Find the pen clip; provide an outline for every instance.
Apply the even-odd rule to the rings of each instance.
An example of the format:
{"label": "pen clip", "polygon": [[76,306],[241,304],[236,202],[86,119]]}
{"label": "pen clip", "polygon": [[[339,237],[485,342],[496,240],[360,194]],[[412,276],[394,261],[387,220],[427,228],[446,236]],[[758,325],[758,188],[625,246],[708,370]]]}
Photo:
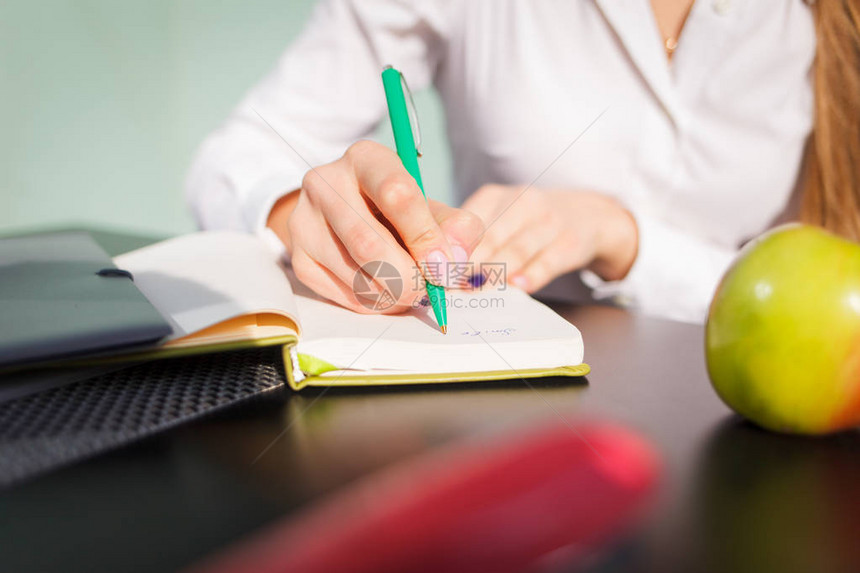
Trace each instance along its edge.
{"label": "pen clip", "polygon": [[412,94],[404,75],[399,73],[404,92],[408,97],[406,98],[407,110],[412,131],[416,149],[417,156],[422,158],[421,143],[421,136],[420,125],[418,119],[417,111]]}

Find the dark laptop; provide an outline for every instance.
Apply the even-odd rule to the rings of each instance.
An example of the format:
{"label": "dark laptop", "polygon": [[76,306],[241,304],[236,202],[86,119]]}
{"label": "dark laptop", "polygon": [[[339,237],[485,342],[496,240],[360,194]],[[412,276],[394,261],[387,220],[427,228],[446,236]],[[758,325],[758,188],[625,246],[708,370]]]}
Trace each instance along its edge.
{"label": "dark laptop", "polygon": [[132,277],[115,267],[111,259],[89,234],[81,232],[58,232],[0,239],[0,367],[65,358],[153,343],[172,333],[169,324],[135,286]]}

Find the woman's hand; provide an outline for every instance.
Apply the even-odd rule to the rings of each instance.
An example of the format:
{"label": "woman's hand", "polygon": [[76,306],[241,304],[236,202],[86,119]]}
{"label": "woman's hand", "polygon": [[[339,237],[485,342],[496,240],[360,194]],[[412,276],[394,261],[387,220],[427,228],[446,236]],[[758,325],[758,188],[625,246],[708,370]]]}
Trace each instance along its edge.
{"label": "woman's hand", "polygon": [[478,268],[481,263],[506,264],[507,281],[529,292],[537,291],[559,275],[587,267],[606,280],[618,280],[625,276],[636,258],[638,247],[638,232],[633,216],[616,201],[602,194],[591,192],[530,188],[524,192],[522,188],[498,185],[486,185],[475,192],[462,207],[482,218],[485,231],[474,250],[472,258]]}
{"label": "woman's hand", "polygon": [[[433,201],[426,201],[412,176],[406,171],[395,152],[377,143],[362,141],[351,146],[340,159],[307,172],[300,190],[281,200],[270,214],[268,224],[283,241],[291,257],[293,269],[300,280],[318,294],[357,312],[401,312],[413,306],[425,293],[424,278],[435,284],[445,284],[449,263],[465,263],[483,229],[480,219],[472,213]],[[368,304],[368,298],[358,298],[353,289],[354,278],[362,266],[375,261],[385,261],[394,267],[402,280],[403,290],[390,306]],[[371,286],[380,296],[388,286],[382,279],[372,281]]]}

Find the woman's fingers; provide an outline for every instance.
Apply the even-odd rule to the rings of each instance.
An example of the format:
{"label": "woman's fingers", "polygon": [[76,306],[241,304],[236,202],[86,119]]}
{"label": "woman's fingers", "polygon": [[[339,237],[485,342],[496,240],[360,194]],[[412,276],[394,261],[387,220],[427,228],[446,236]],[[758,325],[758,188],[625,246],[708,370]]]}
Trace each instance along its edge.
{"label": "woman's fingers", "polygon": [[481,218],[471,212],[461,208],[455,208],[434,200],[429,200],[428,205],[432,214],[451,246],[453,258],[456,263],[464,263],[469,260],[475,244],[479,242],[480,238],[484,231],[484,226]]}
{"label": "woman's fingers", "polygon": [[503,266],[509,279],[518,273],[537,255],[552,244],[557,235],[557,230],[549,225],[533,224],[525,224],[522,229],[511,236],[508,241],[496,250],[491,256],[493,262]]}
{"label": "woman's fingers", "polygon": [[301,197],[289,221],[293,243],[300,247],[304,254],[330,271],[343,283],[350,284],[359,267],[342,244],[326,221],[321,211],[309,206],[305,198]]}
{"label": "woman's fingers", "polygon": [[397,314],[416,307],[419,297],[406,303],[392,299],[396,294],[391,288],[381,286],[365,273],[363,275],[367,280],[363,283],[363,287],[357,290],[355,278],[351,278],[348,282],[344,282],[340,277],[303,250],[297,248],[292,257],[292,267],[300,281],[319,295],[349,309],[362,314],[380,313],[385,314]]}
{"label": "woman's fingers", "polygon": [[321,265],[301,248],[295,246],[291,261],[292,269],[301,282],[321,296],[356,312],[365,313],[373,312],[372,308],[361,304],[352,288],[339,279],[336,275]]}
{"label": "woman's fingers", "polygon": [[[390,265],[401,278],[403,287],[400,293],[392,293],[395,297],[394,304],[403,309],[412,303],[417,293],[414,277],[418,272],[413,260],[387,228],[375,217],[358,191],[351,175],[336,162],[310,171],[303,182],[303,191],[308,189],[308,206],[318,213],[319,220],[303,221],[298,219],[291,227],[298,225],[306,228],[305,237],[298,241],[321,265],[333,272],[343,281],[350,285],[357,270],[367,266],[379,266],[380,262]],[[373,279],[382,289],[387,287],[377,275]],[[302,199],[296,208],[295,217],[301,216]]]}
{"label": "woman's fingers", "polygon": [[[315,293],[357,312],[370,312],[369,308],[361,304],[352,287],[358,268],[343,248],[337,246],[338,241],[331,230],[326,224],[320,212],[310,207],[306,198],[301,197],[290,218],[289,225],[293,249],[291,265],[298,278]],[[370,288],[378,290],[378,286],[371,282]]]}
{"label": "woman's fingers", "polygon": [[453,258],[452,250],[442,230],[432,214],[425,198],[413,177],[406,171],[396,153],[381,144],[364,141],[351,146],[345,157],[352,165],[358,186],[363,194],[369,199],[393,228],[405,247],[426,273],[430,271],[428,279],[439,284],[444,284],[444,269]]}
{"label": "woman's fingers", "polygon": [[541,211],[539,201],[530,196],[521,197],[516,194],[517,189],[501,186],[484,186],[464,204],[464,209],[474,209],[484,220],[486,228],[474,250],[472,258],[479,266],[489,264],[503,266],[508,274],[517,270],[552,238],[553,231],[548,213]]}
{"label": "woman's fingers", "polygon": [[509,276],[509,281],[516,286],[531,293],[541,289],[558,276],[585,267],[589,261],[588,249],[583,244],[565,244],[553,241],[533,257],[518,271]]}
{"label": "woman's fingers", "polygon": [[431,212],[448,240],[453,254],[453,262],[445,268],[444,286],[451,288],[471,288],[471,281],[475,272],[474,263],[470,262],[471,252],[471,246],[477,242],[483,231],[483,224],[477,216],[465,210],[454,208],[437,201],[429,200],[428,202]]}
{"label": "woman's fingers", "polygon": [[481,218],[485,225],[489,226],[495,217],[500,213],[503,208],[502,201],[503,197],[508,195],[508,188],[500,185],[484,185],[478,189],[463,203],[462,208],[475,214]]}
{"label": "woman's fingers", "polygon": [[508,276],[509,282],[515,286],[530,293],[536,292],[545,286],[563,272],[560,267],[557,257],[555,257],[551,249],[547,249],[538,253],[522,268],[517,272]]}
{"label": "woman's fingers", "polygon": [[[360,142],[352,146],[338,161],[310,170],[305,176],[297,202],[288,220],[289,241],[296,254],[293,259],[298,277],[319,294],[357,311],[394,312],[409,308],[426,293],[426,279],[449,287],[449,273],[457,263],[467,263],[475,244],[480,242],[484,230],[480,217],[468,211],[426,201],[414,179],[405,169],[395,153],[381,145],[369,142]],[[389,303],[386,307],[368,307],[356,285],[371,285],[370,299],[383,294]]]}

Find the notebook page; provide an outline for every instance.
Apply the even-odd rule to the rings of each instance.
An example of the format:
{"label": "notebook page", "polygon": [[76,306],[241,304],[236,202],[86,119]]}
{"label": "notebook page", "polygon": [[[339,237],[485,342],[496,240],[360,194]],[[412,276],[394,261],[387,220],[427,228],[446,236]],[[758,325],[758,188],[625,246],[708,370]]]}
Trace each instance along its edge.
{"label": "notebook page", "polygon": [[178,237],[115,257],[114,262],[120,268],[131,272],[137,286],[174,328],[173,340],[198,331],[237,316],[252,313],[272,312],[289,316],[298,326],[298,314],[292,290],[283,268],[277,263],[275,255],[258,239],[248,234],[228,232],[201,232]]}
{"label": "notebook page", "polygon": [[583,358],[582,335],[573,325],[522,291],[509,286],[502,290],[471,292],[448,290],[448,335],[441,334],[429,307],[415,309],[402,315],[361,315],[328,302],[314,294],[289,273],[304,328],[298,350],[325,360],[339,367],[360,370],[384,369],[417,372],[443,372],[508,370],[512,368],[538,368],[580,364]]}

